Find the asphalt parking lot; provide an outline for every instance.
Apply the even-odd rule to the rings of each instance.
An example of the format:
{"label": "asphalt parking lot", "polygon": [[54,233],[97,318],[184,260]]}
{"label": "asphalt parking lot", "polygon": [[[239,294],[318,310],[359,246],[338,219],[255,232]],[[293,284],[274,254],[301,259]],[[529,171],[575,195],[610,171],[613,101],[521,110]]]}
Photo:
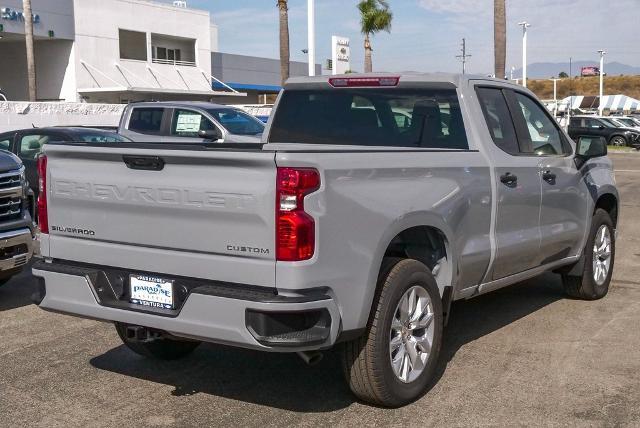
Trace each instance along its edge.
{"label": "asphalt parking lot", "polygon": [[205,344],[186,359],[176,362],[159,362],[143,359],[122,346],[112,325],[44,312],[29,301],[33,279],[25,272],[0,289],[0,426],[232,426],[297,425],[513,426],[517,425],[640,426],[640,153],[612,154],[623,205],[612,288],[605,299],[591,303],[564,298],[558,278],[550,274],[468,301],[456,303],[447,329],[437,380],[428,393],[412,405],[393,410],[370,407],[355,401],[343,380],[336,355],[329,352],[318,366],[308,367],[295,355],[269,354]]}

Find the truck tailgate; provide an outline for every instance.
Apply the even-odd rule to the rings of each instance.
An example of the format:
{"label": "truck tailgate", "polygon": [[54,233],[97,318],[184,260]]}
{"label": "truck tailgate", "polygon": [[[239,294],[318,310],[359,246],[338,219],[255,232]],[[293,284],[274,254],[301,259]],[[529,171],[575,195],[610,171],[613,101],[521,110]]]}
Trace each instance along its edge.
{"label": "truck tailgate", "polygon": [[162,273],[266,286],[275,286],[275,193],[276,171],[274,154],[257,150],[171,150],[158,145],[144,148],[104,147],[53,144],[46,146],[49,229],[48,248],[43,248],[43,256]]}

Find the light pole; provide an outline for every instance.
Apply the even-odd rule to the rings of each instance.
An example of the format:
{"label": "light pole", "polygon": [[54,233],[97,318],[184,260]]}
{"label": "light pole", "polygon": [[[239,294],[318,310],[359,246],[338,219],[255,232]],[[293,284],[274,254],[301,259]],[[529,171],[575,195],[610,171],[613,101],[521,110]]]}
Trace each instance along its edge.
{"label": "light pole", "polygon": [[517,23],[522,26],[523,32],[523,49],[522,53],[523,67],[522,65],[523,73],[522,77],[523,81],[523,85],[526,89],[527,85],[527,29],[531,25],[525,21]]}
{"label": "light pole", "polygon": [[556,119],[557,115],[557,110],[558,106],[557,99],[557,81],[562,80],[557,78],[552,78],[551,81],[553,81],[553,88],[554,108],[554,119]]}
{"label": "light pole", "polygon": [[314,0],[308,0],[308,50],[309,76],[315,76],[315,11]]}
{"label": "light pole", "polygon": [[599,115],[602,116],[604,107],[603,96],[603,89],[604,67],[604,56],[607,52],[603,50],[597,50],[600,55],[599,84]]}

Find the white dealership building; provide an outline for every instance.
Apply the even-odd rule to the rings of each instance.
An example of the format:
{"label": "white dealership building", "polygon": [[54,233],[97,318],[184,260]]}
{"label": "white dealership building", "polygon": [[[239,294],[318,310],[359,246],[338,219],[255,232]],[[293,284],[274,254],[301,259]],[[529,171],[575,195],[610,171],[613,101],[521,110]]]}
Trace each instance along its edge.
{"label": "white dealership building", "polygon": [[[217,82],[212,76],[212,52],[218,51],[218,31],[208,12],[185,7],[187,2],[133,0],[31,0],[34,17],[35,53],[37,76],[37,97],[39,101],[58,101],[104,103],[122,103],[145,100],[200,99],[204,100],[243,97],[243,93]],[[0,87],[10,100],[23,100],[27,98],[27,79],[22,0],[0,0]]]}

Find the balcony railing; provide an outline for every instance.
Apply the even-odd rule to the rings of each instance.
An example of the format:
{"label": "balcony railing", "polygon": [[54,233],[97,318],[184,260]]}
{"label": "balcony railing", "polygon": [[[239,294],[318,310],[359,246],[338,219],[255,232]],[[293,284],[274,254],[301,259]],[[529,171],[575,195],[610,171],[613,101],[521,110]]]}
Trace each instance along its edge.
{"label": "balcony railing", "polygon": [[153,58],[152,61],[153,63],[180,66],[196,67],[196,63],[192,61],[184,61],[172,60]]}

